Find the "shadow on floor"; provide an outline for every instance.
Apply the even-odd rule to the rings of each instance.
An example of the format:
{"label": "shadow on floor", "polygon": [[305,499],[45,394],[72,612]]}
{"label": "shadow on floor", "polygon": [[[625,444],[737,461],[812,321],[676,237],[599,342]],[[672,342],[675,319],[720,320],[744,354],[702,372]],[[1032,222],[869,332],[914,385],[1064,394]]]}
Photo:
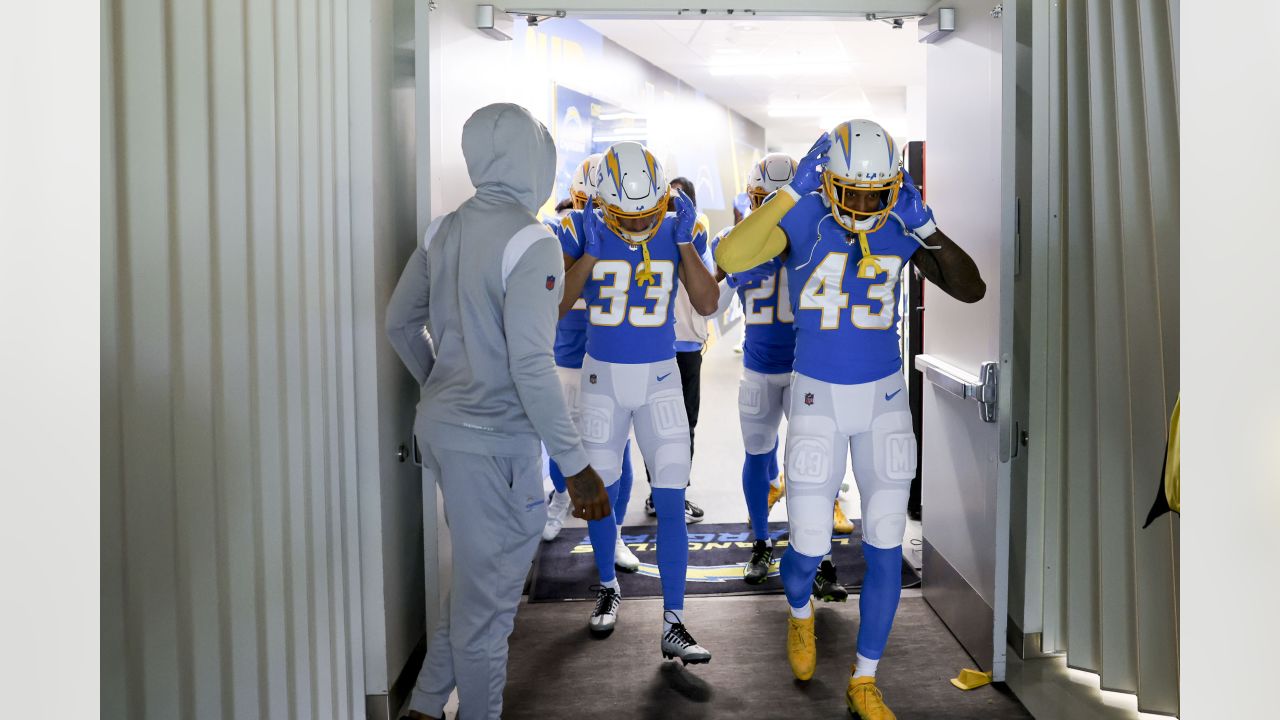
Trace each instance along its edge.
{"label": "shadow on floor", "polygon": [[[659,649],[661,606],[660,600],[624,600],[617,630],[608,639],[594,640],[585,629],[592,605],[584,602],[545,603],[521,606],[512,638],[503,718],[605,718],[619,720],[746,718],[750,720],[848,718],[843,696],[854,651],[858,615],[856,602],[819,607],[816,624],[819,656],[818,674],[806,684],[793,680],[785,656],[786,603],[778,596],[689,598],[685,615],[692,634],[715,655],[712,664],[687,668],[662,660]],[[889,705],[901,720],[932,718],[998,720],[1032,717],[1004,686],[989,686],[963,693],[948,682],[961,668],[975,665],[921,598],[904,598],[879,673],[879,684]]]}

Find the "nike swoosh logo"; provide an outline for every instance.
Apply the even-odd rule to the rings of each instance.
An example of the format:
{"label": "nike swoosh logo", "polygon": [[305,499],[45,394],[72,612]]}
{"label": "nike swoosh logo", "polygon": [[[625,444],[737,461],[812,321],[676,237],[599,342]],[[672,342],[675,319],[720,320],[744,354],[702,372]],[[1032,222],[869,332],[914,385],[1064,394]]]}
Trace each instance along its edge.
{"label": "nike swoosh logo", "polygon": [[668,373],[663,375],[657,376],[657,381],[660,382],[664,380],[668,377],[669,377],[671,373]]}
{"label": "nike swoosh logo", "polygon": [[885,397],[886,402],[890,401],[903,390],[900,389],[891,394],[886,394]]}

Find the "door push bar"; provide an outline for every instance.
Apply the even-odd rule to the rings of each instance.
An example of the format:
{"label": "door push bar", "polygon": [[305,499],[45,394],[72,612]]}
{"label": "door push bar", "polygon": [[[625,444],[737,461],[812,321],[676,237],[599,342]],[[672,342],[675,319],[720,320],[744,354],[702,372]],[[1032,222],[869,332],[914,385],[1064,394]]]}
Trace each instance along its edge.
{"label": "door push bar", "polygon": [[982,363],[979,376],[975,376],[933,356],[921,353],[915,357],[915,369],[923,373],[926,380],[943,390],[962,399],[972,400],[978,403],[980,416],[984,422],[995,423],[997,417],[998,363],[991,361]]}

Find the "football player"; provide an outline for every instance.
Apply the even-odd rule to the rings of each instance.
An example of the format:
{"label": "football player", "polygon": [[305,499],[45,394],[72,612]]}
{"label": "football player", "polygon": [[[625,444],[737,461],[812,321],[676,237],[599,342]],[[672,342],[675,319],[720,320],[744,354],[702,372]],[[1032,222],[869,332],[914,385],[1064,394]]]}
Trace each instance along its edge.
{"label": "football player", "polygon": [[900,167],[897,144],[881,126],[869,120],[850,120],[825,133],[801,161],[791,182],[729,233],[717,248],[716,261],[728,272],[742,272],[781,256],[788,276],[796,339],[785,459],[791,549],[783,556],[781,574],[791,612],[788,629],[788,658],[797,679],[812,678],[816,657],[810,589],[821,558],[829,551],[832,525],[831,503],[840,488],[849,454],[861,498],[866,573],[861,594],[857,653],[846,695],[849,708],[865,720],[894,719],[874,681],[877,665],[885,647],[900,595],[901,548],[910,486],[916,468],[916,443],[904,384],[898,332],[899,276],[909,261],[943,291],[966,303],[981,300],[986,289],[975,262],[939,229],[910,177]]}
{"label": "football player", "polygon": [[[789,409],[789,391],[795,339],[786,272],[780,259],[775,258],[759,266],[726,277],[725,282],[737,290],[744,309],[744,368],[739,390],[740,421],[746,455],[742,472],[742,484],[754,540],[751,557],[744,569],[744,581],[750,584],[762,584],[768,576],[773,556],[773,548],[767,525],[769,512],[783,492],[783,482],[778,472],[777,452],[779,423]],[[752,167],[747,180],[747,192],[750,210],[754,211],[770,196],[791,181],[795,173],[796,161],[782,153],[771,153]],[[813,595],[824,601],[844,602],[848,592],[838,583],[834,563],[829,555],[824,557],[814,579]],[[836,498],[833,511],[833,530],[837,533],[851,533],[851,525]],[[727,228],[718,237],[715,246],[729,232]]]}
{"label": "football player", "polygon": [[[615,497],[625,443],[632,428],[646,463],[653,474],[653,499],[657,515],[657,558],[664,599],[662,655],[689,663],[709,663],[712,654],[696,643],[684,624],[683,604],[689,552],[684,500],[690,469],[689,429],[675,356],[672,302],[679,282],[686,286],[694,309],[707,316],[715,311],[719,294],[717,285],[693,246],[697,211],[683,194],[677,196],[675,213],[666,213],[669,190],[659,161],[639,143],[619,142],[606,152],[597,172],[597,193],[583,213],[584,246],[582,255],[567,273],[561,311],[566,313],[580,295],[588,300],[587,351],[581,372],[580,425],[588,457],[600,467],[611,497]],[[613,515],[588,525],[601,585],[588,627],[597,634],[609,634],[616,622],[622,593],[611,563],[603,559],[617,532]]]}
{"label": "football player", "polygon": [[[571,413],[577,423],[579,415],[578,400],[581,368],[586,349],[586,303],[580,298],[558,323],[554,349],[557,372]],[[592,154],[576,168],[570,190],[571,210],[555,224],[548,223],[561,244],[567,270],[582,252],[582,211],[589,199],[595,195],[595,179],[601,154]],[[619,532],[613,552],[613,561],[618,569],[634,573],[639,567],[639,560],[622,540],[621,533],[632,485],[633,477],[629,442],[624,450],[617,497],[612,507]],[[551,460],[550,471],[554,489],[547,506],[547,520],[542,533],[543,540],[549,542],[557,537],[570,510],[569,499],[563,475],[555,462]]]}

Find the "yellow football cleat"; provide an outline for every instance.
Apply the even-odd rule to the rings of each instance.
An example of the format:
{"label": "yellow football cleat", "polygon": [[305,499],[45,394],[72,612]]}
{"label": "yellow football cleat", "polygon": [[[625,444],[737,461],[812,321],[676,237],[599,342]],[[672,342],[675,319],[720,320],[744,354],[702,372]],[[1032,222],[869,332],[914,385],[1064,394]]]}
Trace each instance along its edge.
{"label": "yellow football cleat", "polygon": [[863,720],[896,720],[896,717],[884,702],[881,692],[875,684],[875,677],[851,677],[848,686],[846,696],[848,706],[850,711]]}
{"label": "yellow football cleat", "polygon": [[768,508],[771,510],[774,505],[782,498],[785,493],[785,476],[780,476],[779,480],[779,484],[775,487],[771,485],[768,497]]}
{"label": "yellow football cleat", "polygon": [[816,637],[814,631],[814,621],[812,600],[810,602],[810,616],[803,620],[797,619],[793,616],[789,616],[788,621],[787,650],[789,662],[794,675],[799,680],[806,681],[812,678],[816,668]]}
{"label": "yellow football cleat", "polygon": [[853,522],[846,516],[837,499],[834,504],[833,534],[847,535],[852,533],[854,528]]}

